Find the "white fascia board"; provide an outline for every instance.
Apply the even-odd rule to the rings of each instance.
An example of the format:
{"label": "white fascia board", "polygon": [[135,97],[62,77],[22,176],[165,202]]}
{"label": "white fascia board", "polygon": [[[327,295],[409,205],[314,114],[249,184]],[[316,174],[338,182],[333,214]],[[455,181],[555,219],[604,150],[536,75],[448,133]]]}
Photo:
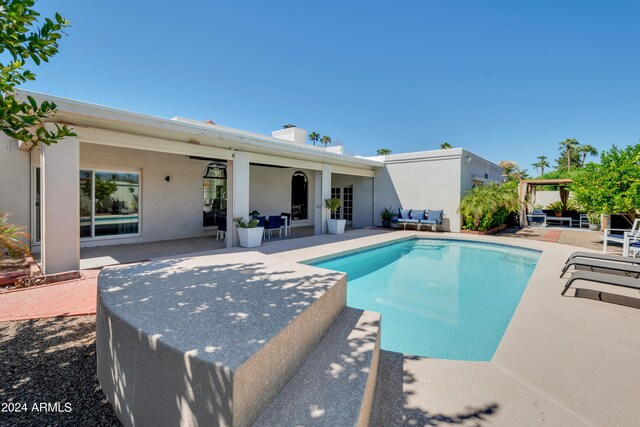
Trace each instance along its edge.
{"label": "white fascia board", "polygon": [[183,155],[204,157],[225,160],[232,160],[233,151],[204,145],[186,143],[163,139],[101,129],[76,126],[74,128],[80,142],[124,148]]}
{"label": "white fascia board", "polygon": [[452,149],[447,149],[397,154],[389,155],[385,157],[385,164],[418,162],[446,160],[457,159],[461,159],[463,155],[463,150],[454,148]]}
{"label": "white fascia board", "polygon": [[350,167],[346,167],[335,165],[337,166],[331,166],[332,173],[364,177],[374,177],[376,173],[372,170],[354,168]]}
{"label": "white fascia board", "polygon": [[[132,112],[29,91],[21,90],[17,94],[22,97],[31,96],[40,101],[47,100],[55,102],[58,108],[58,113],[50,120],[63,122],[67,121],[73,125],[74,118],[82,118],[85,122],[93,120],[98,121],[103,120],[131,125],[140,126],[140,133],[150,128],[160,131],[169,131],[181,133],[186,139],[193,138],[214,138],[244,145],[244,147],[237,147],[239,151],[251,152],[251,147],[279,152],[283,155],[295,156],[299,155],[316,158],[318,162],[331,163],[368,167],[372,169],[383,166],[382,162],[368,159],[342,155],[325,151],[321,148],[302,145],[255,133],[213,125],[204,122],[200,124],[162,118]],[[229,149],[235,148],[230,145]]]}

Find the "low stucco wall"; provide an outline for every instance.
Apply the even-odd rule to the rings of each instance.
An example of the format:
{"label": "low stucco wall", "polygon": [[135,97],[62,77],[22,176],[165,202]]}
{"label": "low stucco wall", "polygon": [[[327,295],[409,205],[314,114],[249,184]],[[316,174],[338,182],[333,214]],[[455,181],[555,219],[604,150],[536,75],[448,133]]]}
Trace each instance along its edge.
{"label": "low stucco wall", "polygon": [[96,322],[97,379],[124,426],[145,425],[161,426],[190,425],[249,426],[286,384],[300,365],[317,344],[346,305],[346,274],[288,262],[256,252],[245,252],[159,260],[142,264],[103,269],[98,279],[98,306]]}

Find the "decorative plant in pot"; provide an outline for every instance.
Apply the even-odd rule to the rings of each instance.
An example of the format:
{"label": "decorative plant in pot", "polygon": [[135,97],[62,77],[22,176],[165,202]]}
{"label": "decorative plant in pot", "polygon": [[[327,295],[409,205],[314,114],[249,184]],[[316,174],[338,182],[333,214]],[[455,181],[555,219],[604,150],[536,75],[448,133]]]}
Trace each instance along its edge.
{"label": "decorative plant in pot", "polygon": [[557,201],[548,205],[547,208],[549,210],[553,210],[556,217],[562,217],[564,211],[564,207],[562,201]]}
{"label": "decorative plant in pot", "polygon": [[394,211],[392,210],[392,206],[388,207],[386,207],[380,211],[380,215],[382,222],[382,226],[385,228],[390,228],[391,226],[391,222],[393,218],[394,214]]}
{"label": "decorative plant in pot", "polygon": [[264,227],[258,227],[258,219],[250,219],[249,221],[245,221],[243,217],[234,218],[234,224],[236,225],[239,237],[241,247],[257,247],[261,246],[262,239],[264,231]]}
{"label": "decorative plant in pot", "polygon": [[[327,219],[328,231],[329,234],[343,234],[345,229],[346,220],[342,219]],[[329,199],[325,199],[325,207],[333,213],[337,212],[340,207],[342,203],[341,199],[337,198],[331,198]]]}
{"label": "decorative plant in pot", "polygon": [[589,221],[589,229],[592,231],[598,231],[600,228],[600,214],[592,212],[586,214]]}

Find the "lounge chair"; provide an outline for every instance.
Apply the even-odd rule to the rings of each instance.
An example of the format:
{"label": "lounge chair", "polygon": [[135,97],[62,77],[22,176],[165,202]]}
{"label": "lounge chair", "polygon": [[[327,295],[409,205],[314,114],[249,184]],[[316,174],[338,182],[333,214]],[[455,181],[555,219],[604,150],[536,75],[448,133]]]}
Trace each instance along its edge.
{"label": "lounge chair", "polygon": [[432,231],[437,231],[437,227],[440,226],[442,230],[443,210],[430,210],[430,208],[427,212],[427,218],[420,221],[420,225],[424,225],[431,226]]}
{"label": "lounge chair", "polygon": [[[592,259],[596,260],[607,261],[622,262],[630,264],[636,264],[640,265],[640,259],[630,257],[626,257],[618,255],[613,255],[591,252],[583,252],[581,251],[572,253],[565,263],[577,258]],[[640,247],[640,243],[638,243],[639,248]]]}
{"label": "lounge chair", "polygon": [[588,270],[592,271],[603,270],[636,278],[640,278],[640,265],[634,265],[622,262],[615,262],[599,260],[576,258],[575,259],[568,261],[565,265],[560,276],[562,278],[568,269],[573,266],[577,270]]}
{"label": "lounge chair", "polygon": [[[607,248],[609,243],[617,243],[621,245],[626,248],[628,244],[630,239],[636,235],[639,231],[640,223],[640,219],[636,219],[633,223],[631,229],[605,229],[603,232],[603,253],[607,254]],[[609,233],[612,231],[620,232],[622,233]]]}
{"label": "lounge chair", "polygon": [[615,286],[617,286],[640,290],[640,279],[623,276],[612,274],[600,273],[584,271],[577,271],[579,272],[574,272],[567,282],[561,294],[564,296],[566,292],[574,281],[578,280],[582,280],[605,284]]}

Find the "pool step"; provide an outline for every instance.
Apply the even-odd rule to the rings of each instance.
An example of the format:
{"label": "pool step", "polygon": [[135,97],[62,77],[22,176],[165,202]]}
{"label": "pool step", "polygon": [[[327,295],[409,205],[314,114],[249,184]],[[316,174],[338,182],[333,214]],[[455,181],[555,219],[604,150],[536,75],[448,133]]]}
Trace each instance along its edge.
{"label": "pool step", "polygon": [[256,421],[255,426],[368,426],[371,414],[377,376],[380,350],[380,314],[346,307],[320,342],[299,368],[296,373],[270,405]]}

